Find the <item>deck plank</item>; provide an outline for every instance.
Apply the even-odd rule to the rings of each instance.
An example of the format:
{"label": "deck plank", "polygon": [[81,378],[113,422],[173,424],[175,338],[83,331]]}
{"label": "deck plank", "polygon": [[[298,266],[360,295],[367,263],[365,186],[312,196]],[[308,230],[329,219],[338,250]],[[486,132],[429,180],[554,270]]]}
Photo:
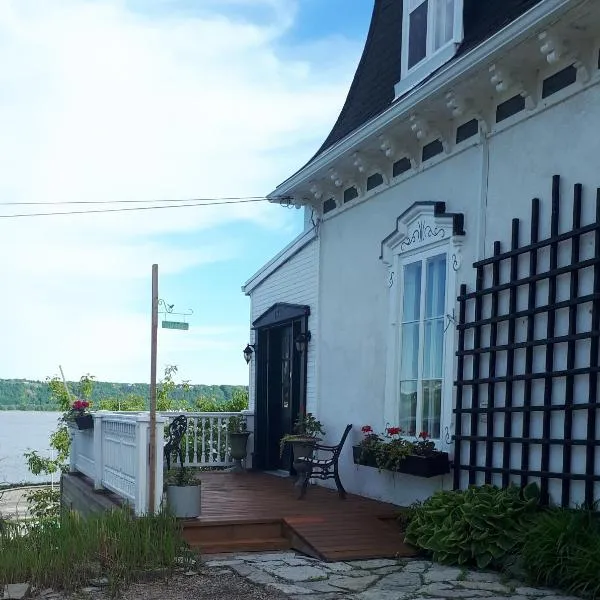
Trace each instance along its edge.
{"label": "deck plank", "polygon": [[[403,543],[402,536],[393,519],[398,508],[394,505],[350,494],[342,501],[335,491],[312,485],[303,500],[297,500],[297,490],[293,485],[293,480],[262,473],[202,473],[202,515],[197,519],[184,522],[184,528],[194,543],[202,548],[202,529],[210,527],[213,541],[215,525],[223,524],[223,539],[220,544],[224,552],[235,550],[235,539],[229,551],[227,525],[258,523],[278,519],[291,531],[289,536],[292,546],[326,560],[352,560],[415,555],[414,550]],[[256,544],[265,547],[258,538]]]}

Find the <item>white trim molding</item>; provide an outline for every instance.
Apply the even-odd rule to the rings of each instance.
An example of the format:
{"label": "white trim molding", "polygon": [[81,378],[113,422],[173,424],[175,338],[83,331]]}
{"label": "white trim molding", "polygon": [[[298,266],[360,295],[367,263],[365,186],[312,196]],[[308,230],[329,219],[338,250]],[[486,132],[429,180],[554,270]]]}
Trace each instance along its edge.
{"label": "white trim molding", "polygon": [[446,451],[451,450],[453,388],[453,351],[455,344],[453,325],[458,271],[462,262],[461,249],[463,244],[462,215],[443,212],[444,203],[431,202],[414,204],[397,219],[395,230],[382,241],[380,258],[386,267],[385,285],[388,289],[388,326],[384,412],[382,425],[397,423],[399,416],[398,411],[400,399],[400,343],[402,292],[402,268],[408,262],[422,260],[439,253],[446,254],[446,281],[443,371],[443,391],[440,421],[440,438],[435,440],[438,447]]}
{"label": "white trim molding", "polygon": [[443,241],[449,241],[451,246],[450,261],[455,267],[454,271],[461,267],[461,249],[463,242],[464,232],[456,232],[458,215],[451,213],[446,213],[442,203],[415,203],[396,220],[396,230],[382,241],[380,258],[387,267],[393,266],[395,256],[416,250]]}

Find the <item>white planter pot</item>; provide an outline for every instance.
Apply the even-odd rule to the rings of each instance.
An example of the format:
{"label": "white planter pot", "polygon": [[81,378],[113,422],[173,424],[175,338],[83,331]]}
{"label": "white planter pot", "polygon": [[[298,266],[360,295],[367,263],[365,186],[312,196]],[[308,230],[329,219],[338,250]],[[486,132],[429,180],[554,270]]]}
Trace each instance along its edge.
{"label": "white planter pot", "polygon": [[178,518],[193,518],[198,517],[201,513],[201,484],[199,481],[197,485],[183,486],[171,485],[167,486],[167,505],[171,513]]}

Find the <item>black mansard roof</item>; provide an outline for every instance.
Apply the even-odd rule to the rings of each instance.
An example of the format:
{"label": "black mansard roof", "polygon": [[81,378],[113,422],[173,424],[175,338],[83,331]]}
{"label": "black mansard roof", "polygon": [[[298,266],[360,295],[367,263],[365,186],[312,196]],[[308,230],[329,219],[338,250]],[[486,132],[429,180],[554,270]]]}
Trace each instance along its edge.
{"label": "black mansard roof", "polygon": [[[388,108],[394,101],[394,86],[399,81],[400,75],[402,37],[402,0],[375,0],[371,22],[364,50],[344,105],[333,128],[314,158],[368,121]],[[543,0],[464,0],[464,39],[456,55],[457,57],[480,44],[531,8]]]}

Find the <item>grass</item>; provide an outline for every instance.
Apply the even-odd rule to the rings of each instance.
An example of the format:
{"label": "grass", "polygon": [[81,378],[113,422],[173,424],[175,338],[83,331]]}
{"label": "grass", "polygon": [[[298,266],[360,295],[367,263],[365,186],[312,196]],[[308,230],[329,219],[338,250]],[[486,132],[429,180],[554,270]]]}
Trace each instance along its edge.
{"label": "grass", "polygon": [[534,583],[561,588],[571,593],[591,598],[600,597],[600,515],[596,512],[580,509],[576,510],[557,508],[552,508],[541,513],[533,526],[527,533],[522,551],[523,566]]}
{"label": "grass", "polygon": [[181,536],[181,530],[176,519],[166,514],[136,518],[123,509],[107,513],[103,513],[83,519],[74,513],[65,513],[61,519],[60,525],[40,525],[25,533],[9,523],[0,532],[0,584],[28,581],[39,587],[72,590],[89,585],[92,578],[107,577],[112,595],[117,593],[121,585],[141,577],[154,570],[173,569],[184,556],[191,560],[191,555]]}

